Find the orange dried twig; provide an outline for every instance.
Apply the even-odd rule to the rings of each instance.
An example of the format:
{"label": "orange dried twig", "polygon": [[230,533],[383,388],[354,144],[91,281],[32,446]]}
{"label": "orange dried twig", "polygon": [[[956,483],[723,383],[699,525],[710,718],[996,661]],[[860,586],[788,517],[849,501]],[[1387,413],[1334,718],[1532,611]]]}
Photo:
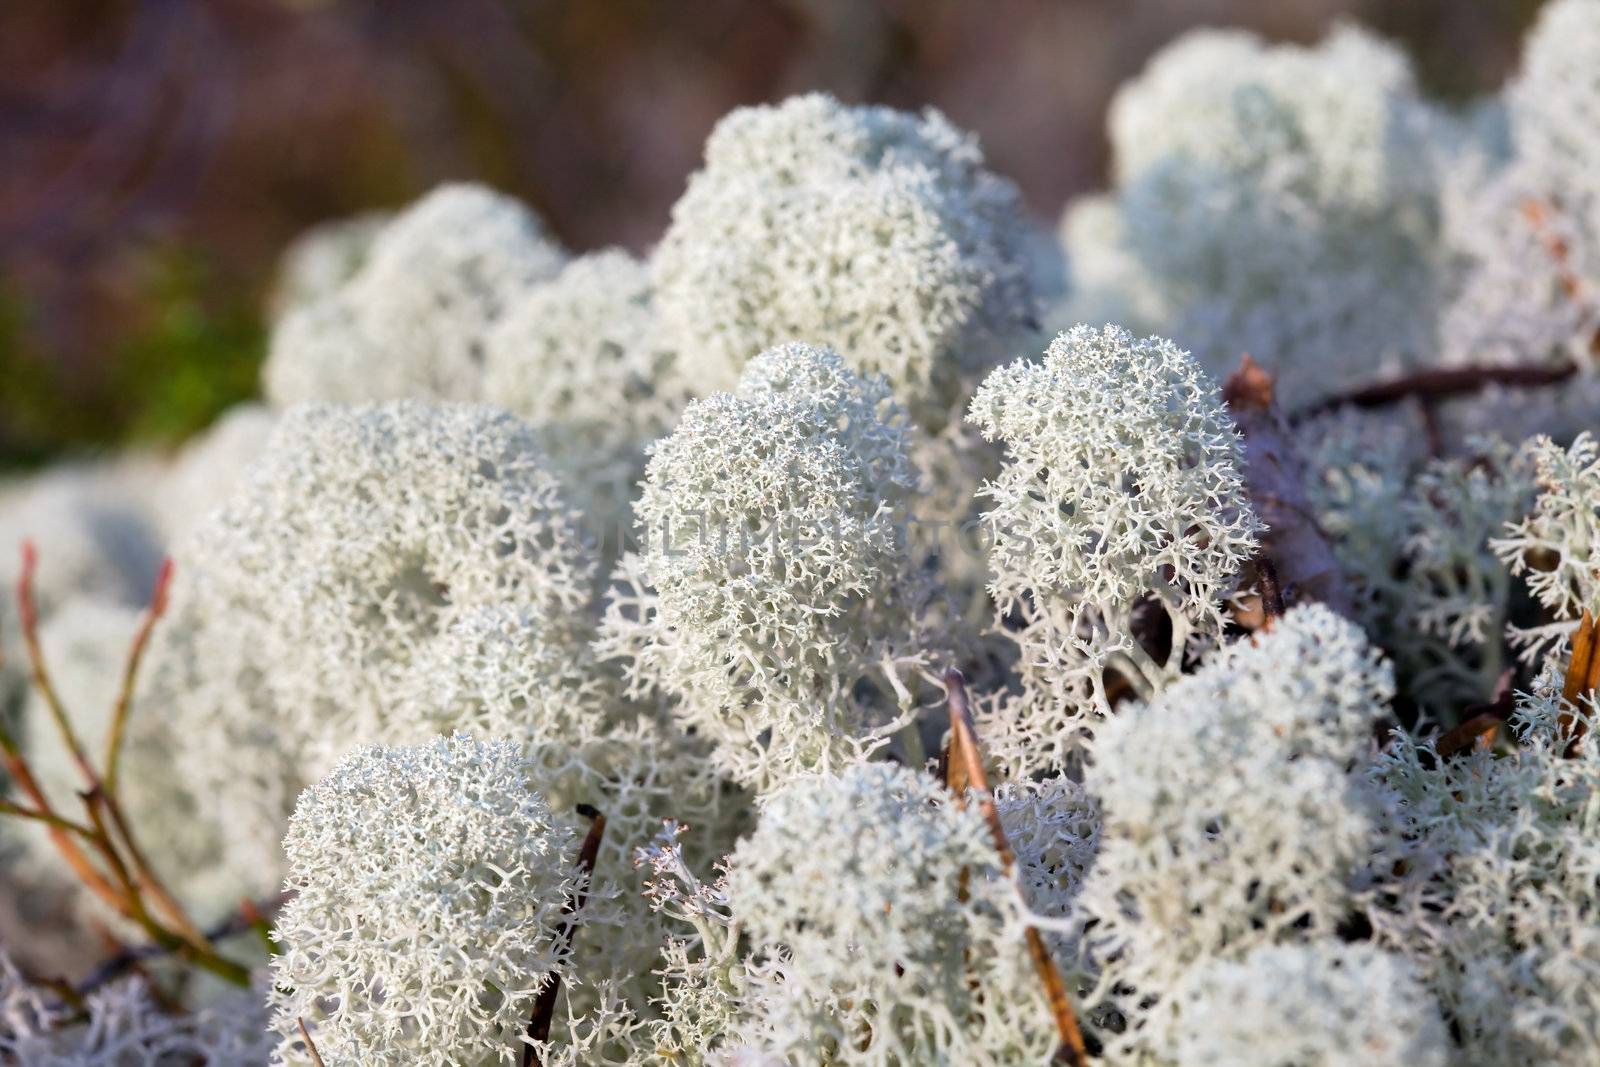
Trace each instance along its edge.
{"label": "orange dried twig", "polygon": [[1448,758],[1461,752],[1476,748],[1488,749],[1495,744],[1502,721],[1500,717],[1491,713],[1483,713],[1462,722],[1439,737],[1435,747],[1440,758]]}
{"label": "orange dried twig", "polygon": [[1595,620],[1589,611],[1585,610],[1572,639],[1572,656],[1564,679],[1562,693],[1563,700],[1572,710],[1562,712],[1557,722],[1561,735],[1567,739],[1565,754],[1569,759],[1575,756],[1587,728],[1587,720],[1575,714],[1582,703],[1588,702],[1591,712],[1595,706],[1597,688],[1600,684],[1600,644],[1597,640]]}
{"label": "orange dried twig", "polygon": [[[954,790],[958,780],[963,787],[955,792],[957,804],[964,804],[968,787],[972,791],[990,831],[1004,871],[1009,877],[1015,874],[1015,858],[998,812],[982,761],[967,696],[964,677],[958,669],[950,668],[945,675],[951,726],[949,749],[949,780]],[[1043,984],[1061,1042],[1053,1058],[1055,1062],[1077,1067],[1087,1063],[1087,1049],[1063,979],[1038,930],[1030,925],[1025,928],[1025,938],[1030,956]]]}

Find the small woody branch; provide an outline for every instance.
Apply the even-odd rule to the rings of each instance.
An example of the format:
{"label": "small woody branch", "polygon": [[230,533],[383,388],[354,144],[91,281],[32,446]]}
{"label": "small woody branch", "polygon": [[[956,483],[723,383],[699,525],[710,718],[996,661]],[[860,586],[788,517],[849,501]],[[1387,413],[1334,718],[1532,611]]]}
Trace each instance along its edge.
{"label": "small woody branch", "polygon": [[296,1022],[306,1049],[316,1067],[325,1067],[324,1062],[311,1036],[303,1018],[297,1018]]}
{"label": "small woody branch", "polygon": [[[1578,364],[1566,361],[1553,364],[1527,365],[1478,365],[1426,371],[1329,397],[1294,414],[1296,420],[1319,415],[1343,406],[1378,407],[1413,398],[1427,404],[1480,391],[1487,386],[1538,387],[1559,384],[1578,373]],[[1544,246],[1557,271],[1557,283],[1565,299],[1576,302],[1584,299],[1583,284],[1570,265],[1570,252],[1564,240],[1550,229],[1550,207],[1544,201],[1531,197],[1520,204],[1520,213]],[[1600,357],[1600,330],[1589,340],[1588,351]]]}
{"label": "small woody branch", "polygon": [[1275,564],[1268,558],[1262,557],[1255,562],[1260,590],[1261,606],[1264,617],[1261,629],[1268,630],[1286,613],[1286,604],[1279,581]]}
{"label": "small woody branch", "polygon": [[1427,404],[1476,393],[1491,385],[1529,388],[1556,385],[1574,376],[1578,369],[1574,363],[1564,363],[1523,366],[1515,365],[1477,365],[1425,371],[1358,388],[1351,391],[1326,398],[1296,412],[1293,417],[1296,422],[1347,406],[1362,408],[1384,407],[1412,398]]}
{"label": "small woody branch", "polygon": [[[565,908],[565,913],[569,918],[564,931],[565,946],[570,949],[578,924],[574,917],[585,906],[606,824],[605,815],[589,804],[579,804],[576,811],[590,821],[590,827],[580,847],[577,860],[582,876]],[[555,973],[537,997],[529,1023],[521,1062],[523,1067],[540,1067],[541,1063],[535,1043],[542,1043],[548,1039],[561,983],[560,973]]]}
{"label": "small woody branch", "polygon": [[[127,854],[128,866],[137,891],[148,893],[182,937],[203,953],[210,950],[202,934],[179,903],[154,873],[125,819],[115,791],[100,778],[74,731],[65,708],[52,681],[39,636],[34,580],[37,566],[37,552],[32,542],[23,542],[23,568],[18,583],[19,616],[36,686],[45,700],[65,744],[79,768],[94,802],[103,805],[109,822],[105,844],[116,851],[108,830],[114,830]],[[149,607],[131,648],[109,736],[108,779],[115,769],[139,665],[154,627],[164,611],[173,567],[169,559],[163,563]]]}
{"label": "small woody branch", "polygon": [[[1004,871],[1009,878],[1015,876],[1015,857],[997,810],[982,761],[963,676],[959,670],[951,667],[945,675],[951,726],[948,756],[948,782],[959,805],[964,805],[969,788],[989,828]],[[1069,1067],[1080,1067],[1087,1063],[1087,1050],[1063,980],[1039,931],[1029,924],[1024,931],[1029,953],[1045,991],[1061,1041],[1051,1061]]]}
{"label": "small woody branch", "polygon": [[1440,757],[1447,759],[1460,753],[1478,749],[1488,749],[1493,747],[1498,737],[1502,719],[1493,713],[1482,713],[1465,720],[1440,736],[1434,748]]}

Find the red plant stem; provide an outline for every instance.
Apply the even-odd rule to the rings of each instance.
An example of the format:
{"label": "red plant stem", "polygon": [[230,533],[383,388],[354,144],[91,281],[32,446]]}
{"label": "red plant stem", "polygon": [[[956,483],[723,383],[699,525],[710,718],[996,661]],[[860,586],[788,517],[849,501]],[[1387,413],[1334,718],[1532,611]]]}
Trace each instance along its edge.
{"label": "red plant stem", "polygon": [[97,788],[99,780],[76,735],[49,674],[39,637],[37,605],[34,594],[34,582],[38,557],[33,541],[24,541],[22,545],[22,568],[17,583],[17,596],[19,620],[30,663],[32,679],[51,713],[64,743],[89,788]]}
{"label": "red plant stem", "polygon": [[1435,750],[1440,757],[1445,759],[1476,748],[1491,748],[1494,744],[1504,720],[1492,713],[1483,713],[1466,720],[1440,736],[1435,745]]}
{"label": "red plant stem", "polygon": [[120,754],[124,739],[126,723],[132,704],[139,668],[156,625],[165,612],[173,573],[173,562],[170,557],[164,560],[159,572],[150,601],[128,654],[107,740],[104,780],[106,793],[116,797]]}
{"label": "red plant stem", "polygon": [[[78,738],[50,676],[39,635],[39,615],[33,586],[39,557],[32,541],[23,541],[22,567],[17,584],[18,615],[34,683],[47,704],[62,739],[88,786],[84,796],[94,832],[87,839],[104,858],[123,891],[97,870],[62,828],[52,828],[52,841],[80,879],[119,913],[141,923],[159,942],[172,939],[186,944],[186,953],[208,969],[234,982],[248,983],[248,973],[219,955],[154,873],[140,848],[114,794],[107,791]],[[55,814],[9,734],[1,744],[8,769],[41,812]],[[149,629],[164,609],[171,568],[164,565],[141,636],[147,642]],[[175,935],[149,918],[141,895],[146,891],[179,932]],[[129,858],[125,863],[101,812],[102,807]],[[143,652],[142,646],[129,655],[135,670]]]}
{"label": "red plant stem", "polygon": [[[117,979],[124,974],[137,969],[145,961],[177,952],[171,945],[155,943],[128,947],[103,962],[74,988],[79,996],[85,996]],[[249,902],[236,913],[207,931],[207,940],[214,943],[267,923],[269,915],[274,914],[293,894],[289,890],[259,904]]]}
{"label": "red plant stem", "polygon": [[[92,863],[69,831],[51,823],[47,831],[53,845],[81,882],[106,904],[119,914],[129,916],[128,906],[111,882]],[[9,776],[33,804],[36,811],[54,818],[60,818],[44,793],[25,758],[21,754],[12,736],[0,727],[0,760]]]}
{"label": "red plant stem", "polygon": [[198,948],[209,948],[206,937],[188,916],[186,910],[155,874],[124,816],[119,803],[110,794],[101,789],[99,795],[110,816],[112,825],[123,848],[127,853],[140,891],[148,894],[184,938]]}

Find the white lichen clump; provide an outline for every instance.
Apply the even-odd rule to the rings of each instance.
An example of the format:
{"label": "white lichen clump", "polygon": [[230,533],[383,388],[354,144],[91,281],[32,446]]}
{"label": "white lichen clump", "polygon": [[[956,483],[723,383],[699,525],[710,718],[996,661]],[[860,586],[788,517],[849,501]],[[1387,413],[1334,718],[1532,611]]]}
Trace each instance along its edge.
{"label": "white lichen clump", "polygon": [[[1141,694],[1151,695],[1177,675],[1189,637],[1214,637],[1222,630],[1224,598],[1232,592],[1239,569],[1254,553],[1258,525],[1242,487],[1240,440],[1216,387],[1185,352],[1161,338],[1136,339],[1118,327],[1077,327],[1056,337],[1040,362],[1020,361],[991,373],[974,396],[969,419],[1007,451],[1000,475],[980,491],[990,503],[983,520],[992,535],[990,588],[1000,620],[1015,613],[1023,625],[1008,632],[1019,648],[1022,698],[986,717],[982,723],[996,758],[1017,773],[1064,765],[1081,745],[1088,723],[1110,712],[1105,671],[1112,667]],[[1134,633],[1135,611],[1149,600],[1172,621],[1171,652],[1159,662]]]}
{"label": "white lichen clump", "polygon": [[1526,42],[1520,71],[1502,94],[1510,157],[1478,165],[1483,174],[1453,205],[1445,219],[1452,252],[1460,258],[1460,278],[1443,322],[1439,341],[1443,358],[1451,362],[1592,362],[1600,336],[1600,118],[1600,79],[1592,59],[1600,45],[1600,4],[1590,0],[1555,0],[1544,7]]}
{"label": "white lichen clump", "polygon": [[219,416],[209,429],[189,444],[176,456],[160,485],[157,518],[168,545],[181,541],[191,529],[224,503],[245,480],[246,471],[263,456],[272,430],[274,413],[263,404],[250,403],[238,405]]}
{"label": "white lichen clump", "polygon": [[88,993],[81,1011],[73,1011],[25,979],[9,956],[0,952],[0,1055],[6,1062],[38,1067],[160,1067],[174,1063],[199,1067],[254,1067],[266,1064],[270,1049],[258,990],[241,990],[187,1014],[166,1012],[148,985],[138,978],[126,978]]}
{"label": "white lichen clump", "polygon": [[481,609],[509,606],[532,614],[569,658],[581,656],[590,630],[586,617],[596,566],[576,513],[567,506],[529,427],[501,411],[473,406],[431,406],[407,401],[367,406],[305,405],[279,418],[260,463],[229,501],[180,546],[173,618],[162,632],[171,649],[154,681],[168,692],[181,740],[176,762],[195,788],[223,811],[244,869],[277,867],[276,844],[295,794],[354,743],[391,740],[416,721],[403,710],[437,693],[437,644],[459,620]]}
{"label": "white lichen clump", "polygon": [[462,736],[421,747],[361,748],[301,797],[284,843],[292,864],[288,884],[295,892],[274,926],[282,951],[273,959],[275,1027],[282,1038],[275,1063],[309,1064],[297,1027],[304,1019],[325,1061],[403,1067],[510,1062],[540,992],[565,966],[564,911],[579,883],[576,834],[568,821],[553,814],[533,788],[532,768],[510,742],[475,742]]}
{"label": "white lichen clump", "polygon": [[665,331],[700,390],[732,388],[746,362],[770,346],[798,340],[833,347],[859,372],[885,375],[917,423],[938,427],[954,412],[963,378],[981,371],[1000,343],[1026,330],[1036,313],[1029,281],[1024,224],[1015,187],[986,170],[977,144],[933,110],[918,116],[879,107],[850,107],[815,93],[772,106],[741,108],[720,121],[705,147],[705,166],[692,179],[652,260],[656,305]]}
{"label": "white lichen clump", "polygon": [[620,549],[635,485],[643,472],[646,446],[669,432],[693,390],[677,370],[676,357],[663,336],[652,307],[649,267],[618,249],[573,259],[556,277],[523,293],[489,334],[485,343],[483,399],[513,412],[535,426],[564,483],[581,496],[591,520],[612,547]]}
{"label": "white lichen clump", "polygon": [[753,359],[735,391],[693,402],[672,434],[655,447],[637,506],[644,574],[655,593],[642,619],[615,610],[607,616],[611,648],[622,653],[638,687],[655,686],[671,698],[677,720],[712,742],[719,765],[758,790],[804,771],[837,769],[870,756],[916,716],[914,693],[936,650],[927,631],[937,619],[936,591],[913,565],[904,530],[918,479],[906,456],[904,418],[881,377],[859,377],[828,349],[788,344]]}
{"label": "white lichen clump", "polygon": [[1530,590],[1557,619],[1573,619],[1586,610],[1600,609],[1600,466],[1600,445],[1586,432],[1565,450],[1546,437],[1536,438],[1531,446],[1539,492],[1530,515],[1508,526],[1505,537],[1496,540],[1493,546],[1513,572],[1523,575]]}
{"label": "white lichen clump", "polygon": [[306,400],[353,401],[414,397],[471,400],[480,394],[485,338],[492,326],[527,288],[556,274],[565,258],[536,217],[518,202],[477,185],[443,185],[395,217],[373,240],[360,265],[343,285],[314,301],[291,308],[275,326],[263,382],[269,400],[279,407]]}
{"label": "white lichen clump", "polygon": [[1181,1067],[1235,1067],[1242,1064],[1291,1064],[1297,1067],[1446,1067],[1453,1059],[1437,1005],[1405,958],[1370,947],[1329,942],[1257,948],[1241,961],[1215,961],[1193,969],[1173,991],[1166,1061]]}
{"label": "white lichen clump", "polygon": [[1078,898],[1088,964],[1100,974],[1088,1001],[1105,1025],[1104,1038],[1117,1052],[1136,1052],[1161,1046],[1162,997],[1202,961],[1239,960],[1253,948],[1332,936],[1360,899],[1363,864],[1384,824],[1384,805],[1354,768],[1373,745],[1373,732],[1393,693],[1392,673],[1356,627],[1319,605],[1293,609],[1264,634],[1226,646],[1152,702],[1125,707],[1099,730],[1085,783],[1104,812],[1097,858]]}
{"label": "white lichen clump", "polygon": [[[1439,211],[1436,174],[1443,154],[1440,121],[1418,95],[1405,55],[1362,31],[1347,26],[1314,48],[1269,44],[1243,31],[1195,30],[1164,50],[1113,99],[1109,122],[1119,223],[1070,227],[1068,237],[1086,239],[1086,248],[1068,246],[1069,262],[1083,262],[1100,277],[1120,281],[1133,309],[1160,310],[1159,331],[1184,340],[1213,373],[1226,373],[1246,351],[1281,376],[1280,396],[1289,407],[1368,377],[1422,360],[1433,341],[1430,309],[1436,304]],[[1106,248],[1106,236],[1117,237],[1141,271],[1128,272]]]}
{"label": "white lichen clump", "polygon": [[1064,252],[1068,274],[1067,292],[1049,311],[1046,325],[1059,331],[1080,322],[1115,322],[1137,334],[1159,332],[1170,315],[1164,290],[1146,270],[1127,241],[1126,228],[1118,201],[1112,193],[1086,195],[1068,204],[1058,225],[1058,238]]}
{"label": "white lichen clump", "polygon": [[630,863],[634,852],[651,840],[669,818],[693,823],[696,859],[723,854],[746,823],[744,798],[709,758],[705,747],[647,709],[635,708],[622,698],[614,679],[597,668],[590,653],[573,645],[570,634],[529,610],[485,607],[458,620],[430,648],[422,673],[432,685],[410,692],[394,711],[392,735],[416,741],[456,732],[514,742],[528,763],[531,781],[555,811],[569,811],[584,803],[599,808],[607,821],[596,864],[621,886],[626,925],[616,930],[584,929],[575,941],[588,977],[612,983],[608,994],[629,1000],[631,1009],[649,1012],[666,924],[654,914],[642,894],[643,880]]}
{"label": "white lichen clump", "polygon": [[382,212],[369,212],[346,218],[338,219],[315,226],[293,241],[282,254],[272,293],[273,310],[280,316],[296,308],[313,302],[343,285],[359,272],[369,255],[373,244],[393,216]]}
{"label": "white lichen clump", "polygon": [[1595,711],[1590,694],[1569,702],[1561,692],[1562,658],[1553,658],[1530,692],[1519,695],[1503,752],[1483,747],[1441,758],[1433,741],[1398,734],[1374,775],[1398,799],[1399,827],[1411,844],[1410,876],[1421,883],[1381,930],[1419,964],[1476,1063],[1497,1067],[1536,1062],[1571,1067],[1591,1062],[1600,1039],[1593,980],[1600,971],[1600,930],[1594,877],[1600,857],[1594,834],[1595,798],[1600,788],[1600,747],[1594,743]]}
{"label": "white lichen clump", "polygon": [[1452,726],[1460,708],[1482,701],[1493,691],[1508,660],[1505,637],[1520,584],[1495,549],[1508,524],[1522,518],[1535,492],[1529,451],[1492,438],[1470,438],[1461,455],[1422,460],[1411,421],[1347,412],[1315,423],[1307,438],[1315,442],[1309,495],[1354,593],[1355,616],[1372,638],[1390,652],[1403,689],[1438,722]]}
{"label": "white lichen clump", "polygon": [[1057,1036],[1021,936],[1022,914],[1015,888],[1001,872],[993,841],[975,807],[962,809],[930,776],[886,765],[865,765],[835,777],[798,780],[769,799],[756,832],[739,843],[730,860],[726,903],[749,940],[757,965],[748,980],[740,1041],[789,1063],[903,1067],[936,1062],[987,1064],[1045,1062]]}

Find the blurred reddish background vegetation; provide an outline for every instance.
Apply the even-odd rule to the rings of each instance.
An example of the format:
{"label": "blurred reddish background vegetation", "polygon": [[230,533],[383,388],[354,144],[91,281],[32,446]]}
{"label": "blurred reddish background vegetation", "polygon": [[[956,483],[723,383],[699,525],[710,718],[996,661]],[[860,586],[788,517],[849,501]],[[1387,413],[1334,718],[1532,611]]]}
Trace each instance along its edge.
{"label": "blurred reddish background vegetation", "polygon": [[6,0],[0,17],[0,465],[35,462],[69,448],[133,440],[172,442],[253,391],[263,338],[262,304],[277,253],[304,227],[332,217],[402,203],[444,178],[474,177],[525,198],[575,250],[617,243],[644,250],[656,239],[713,122],[732,107],[810,89],[906,107],[936,106],[980,136],[993,166],[1016,179],[1035,213],[1052,221],[1069,196],[1099,185],[1106,161],[1102,119],[1111,93],[1159,46],[1195,24],[1240,24],[1276,39],[1313,41],[1339,18],[1356,18],[1406,43],[1431,89],[1460,98],[1494,87],[1515,62],[1517,42],[1538,0],[1132,0],[919,2],[887,0],[698,0],[694,3],[607,0]]}

